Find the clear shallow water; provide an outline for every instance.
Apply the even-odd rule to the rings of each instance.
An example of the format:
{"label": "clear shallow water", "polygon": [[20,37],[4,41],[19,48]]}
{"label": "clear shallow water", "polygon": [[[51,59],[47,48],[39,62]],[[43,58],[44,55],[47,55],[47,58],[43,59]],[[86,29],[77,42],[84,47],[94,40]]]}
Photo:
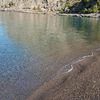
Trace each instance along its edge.
{"label": "clear shallow water", "polygon": [[34,15],[30,14],[5,12],[0,12],[0,100],[24,100],[30,95],[33,90],[45,81],[53,77],[58,70],[73,59],[79,56],[84,55],[94,48],[99,47],[100,43],[100,20],[96,19],[79,18],[73,17],[60,16],[46,15],[38,15],[40,14]]}

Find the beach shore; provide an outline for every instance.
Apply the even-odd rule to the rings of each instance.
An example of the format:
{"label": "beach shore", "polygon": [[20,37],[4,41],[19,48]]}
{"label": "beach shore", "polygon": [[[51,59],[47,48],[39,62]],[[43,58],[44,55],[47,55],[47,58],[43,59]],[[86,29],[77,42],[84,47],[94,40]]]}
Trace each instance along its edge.
{"label": "beach shore", "polygon": [[66,65],[62,70],[60,70],[57,74],[57,76],[48,82],[46,82],[32,93],[27,100],[100,100],[100,49],[98,49],[90,55],[85,56],[76,61],[72,62],[71,61],[70,67],[68,70]]}

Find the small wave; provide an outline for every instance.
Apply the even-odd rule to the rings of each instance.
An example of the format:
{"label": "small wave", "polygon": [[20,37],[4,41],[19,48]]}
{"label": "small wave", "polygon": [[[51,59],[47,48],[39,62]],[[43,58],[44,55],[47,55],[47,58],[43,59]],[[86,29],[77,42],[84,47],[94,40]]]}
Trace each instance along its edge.
{"label": "small wave", "polygon": [[[74,66],[73,65],[78,63],[86,59],[86,58],[93,57],[94,56],[94,52],[93,52],[89,55],[88,55],[81,57],[76,61],[72,61],[71,63],[64,66],[65,70],[66,70],[65,73],[67,73],[71,72],[74,68]],[[100,48],[98,49],[99,51],[100,49]],[[97,52],[97,49],[96,50]],[[68,68],[69,67],[71,68]]]}
{"label": "small wave", "polygon": [[72,71],[73,69],[73,65],[69,66],[72,67],[67,71],[64,73],[68,73]]}

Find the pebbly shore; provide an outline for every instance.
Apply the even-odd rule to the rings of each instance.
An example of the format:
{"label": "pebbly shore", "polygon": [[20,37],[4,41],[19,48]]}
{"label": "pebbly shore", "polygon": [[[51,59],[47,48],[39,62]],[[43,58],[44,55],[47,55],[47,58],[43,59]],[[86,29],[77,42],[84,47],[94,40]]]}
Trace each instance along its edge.
{"label": "pebbly shore", "polygon": [[77,61],[72,62],[68,70],[65,68],[57,74],[57,76],[48,82],[46,82],[31,94],[31,96],[26,100],[100,100],[100,49],[97,49],[96,51],[89,55],[85,56],[81,58]]}

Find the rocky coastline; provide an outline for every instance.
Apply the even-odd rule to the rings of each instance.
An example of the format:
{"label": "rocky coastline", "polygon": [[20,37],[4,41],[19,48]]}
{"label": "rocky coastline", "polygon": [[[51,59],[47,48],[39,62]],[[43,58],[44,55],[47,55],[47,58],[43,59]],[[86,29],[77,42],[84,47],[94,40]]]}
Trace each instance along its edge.
{"label": "rocky coastline", "polygon": [[64,16],[68,16],[81,17],[94,18],[100,18],[100,13],[96,13],[84,14],[72,14],[68,13],[67,15],[66,13],[60,14],[60,13],[57,15]]}
{"label": "rocky coastline", "polygon": [[71,13],[59,13],[59,11],[46,11],[48,10],[44,11],[39,11],[28,9],[14,9],[16,8],[10,9],[12,8],[8,9],[10,8],[4,8],[6,9],[1,8],[0,11],[7,12],[18,12],[22,13],[35,14],[49,14],[63,16],[69,16],[78,17],[83,18],[81,17],[94,18],[100,18],[100,13],[95,13],[85,14]]}

